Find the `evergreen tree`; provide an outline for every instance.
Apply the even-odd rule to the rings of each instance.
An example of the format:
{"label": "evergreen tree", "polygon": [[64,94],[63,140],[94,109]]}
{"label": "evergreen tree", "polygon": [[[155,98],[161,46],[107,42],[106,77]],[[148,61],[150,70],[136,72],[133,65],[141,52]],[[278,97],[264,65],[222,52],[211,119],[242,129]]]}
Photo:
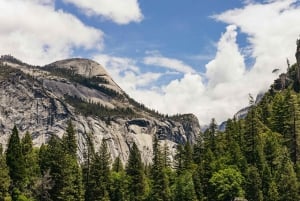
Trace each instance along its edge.
{"label": "evergreen tree", "polygon": [[96,200],[103,200],[108,199],[109,192],[110,186],[110,154],[106,143],[104,139],[103,139],[99,150],[96,154],[93,161],[91,165],[90,176],[89,187],[90,189],[86,193],[90,195],[87,196],[91,201]]}
{"label": "evergreen tree", "polygon": [[152,186],[150,196],[150,200],[157,201],[168,201],[172,198],[170,193],[168,177],[167,178],[166,170],[164,167],[164,163],[159,142],[158,141],[157,136],[155,136],[153,142],[153,158],[152,162],[153,162],[151,169],[151,176]]}
{"label": "evergreen tree", "polygon": [[143,164],[141,160],[141,156],[137,146],[134,142],[131,148],[128,161],[126,169],[126,172],[129,178],[129,193],[130,201],[142,201],[145,197],[146,187],[145,174],[144,176]]}
{"label": "evergreen tree", "polygon": [[299,184],[297,180],[296,174],[293,167],[293,164],[290,159],[286,156],[282,158],[281,167],[277,174],[277,178],[278,192],[280,196],[280,201],[291,201],[298,200],[300,199],[299,190]]}
{"label": "evergreen tree", "polygon": [[123,163],[122,162],[120,158],[120,156],[118,156],[114,161],[113,165],[112,166],[112,171],[116,172],[120,172],[124,171]]}
{"label": "evergreen tree", "polygon": [[267,201],[279,201],[280,196],[279,195],[277,186],[275,182],[274,181],[273,179],[269,184],[268,189],[267,195],[265,196]]}
{"label": "evergreen tree", "polygon": [[0,144],[0,201],[4,201],[9,199],[10,198],[9,193],[10,179],[9,175],[9,171],[8,166],[7,166],[5,157],[3,153],[2,144]]}
{"label": "evergreen tree", "polygon": [[22,140],[21,141],[22,153],[24,158],[26,175],[25,181],[26,189],[26,195],[29,197],[34,197],[33,193],[35,189],[33,188],[40,177],[40,169],[38,163],[38,151],[34,150],[31,136],[28,131],[26,133]]}
{"label": "evergreen tree", "polygon": [[246,116],[245,123],[244,139],[244,143],[242,148],[244,152],[248,163],[254,165],[257,161],[257,154],[256,152],[258,140],[259,130],[259,126],[260,124],[255,106],[253,104],[253,100],[250,100],[251,105],[249,111],[248,115]]}
{"label": "evergreen tree", "polygon": [[68,122],[68,124],[66,130],[66,132],[63,137],[63,145],[66,153],[67,153],[75,157],[76,157],[77,149],[77,144],[75,132],[74,127],[70,119]]}
{"label": "evergreen tree", "polygon": [[181,174],[184,170],[184,149],[183,145],[179,144],[177,145],[176,154],[174,158],[176,160],[174,161],[175,163],[174,165],[176,170],[178,174]]}
{"label": "evergreen tree", "polygon": [[296,95],[292,95],[290,91],[289,90],[286,94],[285,98],[285,102],[287,102],[288,108],[286,112],[288,116],[287,121],[287,131],[285,134],[285,141],[290,153],[292,162],[295,164],[300,160],[300,117],[299,104]]}
{"label": "evergreen tree", "polygon": [[83,153],[83,161],[84,159],[82,166],[83,178],[83,182],[85,190],[85,200],[91,200],[91,198],[89,196],[91,195],[90,190],[91,190],[90,181],[91,180],[90,175],[91,169],[91,165],[94,159],[95,155],[94,143],[93,142],[91,139],[91,134],[86,133],[86,144]]}
{"label": "evergreen tree", "polygon": [[[62,142],[57,136],[52,136],[48,143],[48,147],[45,152],[40,154],[43,158],[40,159],[41,168],[44,174],[50,169],[50,174],[52,179],[53,185],[52,189],[49,191],[52,200],[62,201],[69,200],[76,200],[80,201],[83,200],[83,194],[82,177],[81,170],[78,164],[76,156],[73,154],[69,154]],[[67,137],[63,137],[65,142]]]}
{"label": "evergreen tree", "polygon": [[215,120],[214,117],[211,121],[211,122],[208,129],[204,132],[204,139],[205,143],[204,147],[207,149],[208,147],[214,154],[217,150],[216,143],[217,129],[217,125]]}
{"label": "evergreen tree", "polygon": [[248,201],[261,201],[263,200],[262,183],[261,178],[259,174],[258,169],[254,166],[249,166],[247,171],[247,175],[246,180],[247,178],[246,185],[246,197]]}
{"label": "evergreen tree", "polygon": [[198,201],[197,198],[193,181],[192,176],[193,175],[189,172],[184,172],[183,174],[179,175],[176,179],[176,181],[173,187],[173,201]]}
{"label": "evergreen tree", "polygon": [[18,190],[23,191],[25,186],[25,182],[26,174],[24,157],[23,157],[21,144],[17,128],[15,125],[12,131],[12,135],[10,137],[8,145],[6,152],[6,162],[9,168],[9,174],[12,181],[12,187],[15,188],[20,189]]}
{"label": "evergreen tree", "polygon": [[128,195],[129,194],[127,190],[128,188],[128,179],[126,176],[123,166],[122,162],[119,156],[118,156],[115,160],[112,166],[111,180],[110,191],[110,197],[111,201],[127,201],[129,200]]}
{"label": "evergreen tree", "polygon": [[193,152],[192,147],[189,142],[185,142],[187,143],[184,146],[184,151],[183,166],[184,170],[188,170],[189,171],[193,169]]}
{"label": "evergreen tree", "polygon": [[170,156],[170,152],[168,144],[165,142],[163,146],[162,156],[163,164],[164,168],[169,169],[171,166],[171,161],[169,157]]}

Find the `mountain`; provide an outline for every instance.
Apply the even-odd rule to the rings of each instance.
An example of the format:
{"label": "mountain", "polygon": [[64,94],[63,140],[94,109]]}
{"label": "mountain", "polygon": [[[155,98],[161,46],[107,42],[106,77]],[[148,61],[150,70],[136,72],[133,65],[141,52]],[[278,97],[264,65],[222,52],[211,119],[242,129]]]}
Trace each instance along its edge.
{"label": "mountain", "polygon": [[92,140],[98,149],[103,138],[106,140],[113,158],[120,156],[123,161],[127,160],[130,146],[134,141],[141,151],[144,162],[149,163],[152,156],[152,139],[155,134],[161,141],[165,141],[171,151],[175,151],[176,143],[193,142],[200,131],[200,127],[197,118],[191,114],[172,116],[163,115],[148,108],[129,97],[113,80],[102,66],[94,61],[87,59],[75,58],[58,61],[44,66],[33,66],[25,63],[11,56],[6,55],[0,57],[0,142],[5,146],[15,124],[23,136],[26,131],[31,133],[35,147],[48,142],[50,135],[62,136],[70,119],[74,125],[76,130],[79,148],[78,155],[82,156],[88,140]]}

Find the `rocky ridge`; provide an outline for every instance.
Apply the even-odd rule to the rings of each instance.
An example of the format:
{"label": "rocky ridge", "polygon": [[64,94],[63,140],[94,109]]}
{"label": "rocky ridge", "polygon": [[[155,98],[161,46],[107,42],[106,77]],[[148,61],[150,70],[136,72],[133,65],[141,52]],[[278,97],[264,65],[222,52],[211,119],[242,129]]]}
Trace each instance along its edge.
{"label": "rocky ridge", "polygon": [[150,110],[132,99],[117,85],[100,64],[87,59],[69,59],[60,61],[41,67],[28,65],[10,56],[2,56],[0,60],[0,141],[5,147],[13,126],[16,125],[20,131],[21,135],[28,131],[32,134],[34,145],[39,146],[47,141],[51,135],[63,136],[68,120],[72,120],[76,130],[79,148],[78,155],[82,156],[87,144],[87,140],[91,139],[95,144],[96,148],[100,146],[101,140],[105,139],[108,144],[112,157],[120,156],[124,162],[128,159],[130,145],[135,142],[140,150],[145,163],[150,163],[152,155],[152,138],[156,134],[161,142],[166,144],[173,154],[177,143],[182,143],[188,141],[193,142],[200,131],[200,127],[197,118],[191,114],[169,117]]}

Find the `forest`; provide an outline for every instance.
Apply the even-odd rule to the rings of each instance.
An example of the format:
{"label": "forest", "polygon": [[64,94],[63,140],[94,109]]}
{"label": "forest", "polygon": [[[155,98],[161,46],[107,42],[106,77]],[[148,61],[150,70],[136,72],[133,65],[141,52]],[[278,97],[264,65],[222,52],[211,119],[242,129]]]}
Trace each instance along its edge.
{"label": "forest", "polygon": [[[0,149],[0,200],[27,201],[149,201],[230,201],[237,200],[260,201],[295,201],[300,200],[300,98],[298,91],[299,87],[295,82],[291,82],[283,88],[272,86],[259,103],[255,104],[253,98],[249,95],[249,110],[247,116],[243,119],[228,119],[224,133],[219,131],[216,122],[212,119],[208,129],[198,135],[195,143],[178,144],[176,154],[173,161],[169,156],[168,146],[153,136],[153,153],[152,164],[144,164],[136,144],[131,144],[128,162],[124,165],[119,157],[112,159],[106,141],[102,141],[100,148],[96,150],[90,139],[81,160],[78,160],[78,150],[75,129],[70,120],[64,135],[61,139],[54,135],[50,139],[48,143],[43,145],[39,148],[33,147],[31,135],[27,132],[21,139],[17,127],[13,127],[6,151]],[[295,66],[288,71],[287,75],[292,78],[295,74]]]}

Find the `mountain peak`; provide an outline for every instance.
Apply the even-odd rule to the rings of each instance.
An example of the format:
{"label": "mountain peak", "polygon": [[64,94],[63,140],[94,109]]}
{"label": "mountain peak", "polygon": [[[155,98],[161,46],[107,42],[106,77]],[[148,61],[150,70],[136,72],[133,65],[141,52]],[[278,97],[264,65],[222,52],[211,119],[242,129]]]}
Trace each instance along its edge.
{"label": "mountain peak", "polygon": [[108,74],[104,67],[98,63],[94,61],[89,59],[79,58],[70,58],[72,59],[68,59],[57,61],[46,66],[54,66],[74,71],[78,74],[90,78],[88,77],[101,76],[108,76]]}
{"label": "mountain peak", "polygon": [[46,65],[45,68],[55,68],[64,69],[71,72],[82,76],[87,78],[91,78],[96,77],[106,80],[106,83],[102,83],[101,85],[102,85],[119,93],[119,94],[123,94],[124,92],[123,91],[110,76],[102,65],[92,60],[83,58],[71,58],[69,59],[68,59],[57,61],[53,63]]}

